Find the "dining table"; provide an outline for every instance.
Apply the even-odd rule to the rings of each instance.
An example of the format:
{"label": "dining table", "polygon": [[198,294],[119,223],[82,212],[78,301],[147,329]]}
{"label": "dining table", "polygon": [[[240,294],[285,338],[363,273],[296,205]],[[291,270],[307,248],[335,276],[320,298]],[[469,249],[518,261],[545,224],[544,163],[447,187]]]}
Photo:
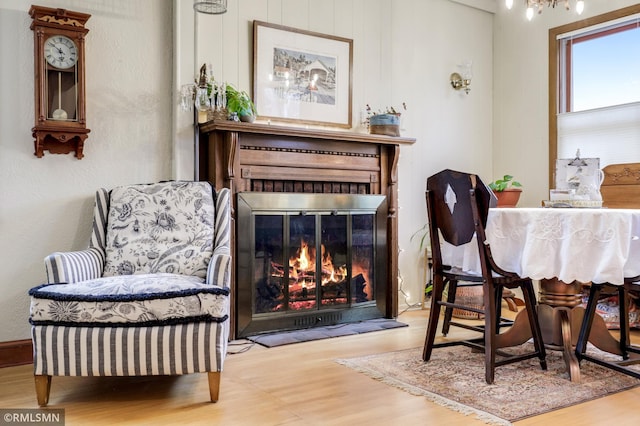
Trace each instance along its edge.
{"label": "dining table", "polygon": [[[539,282],[537,311],[546,348],[562,350],[571,381],[580,381],[579,362],[574,352],[578,334],[584,313],[583,287],[592,283],[607,283],[613,285],[623,285],[625,277],[640,276],[640,209],[580,208],[560,208],[540,207],[536,208],[490,208],[485,229],[486,241],[490,246],[492,255],[498,267]],[[473,242],[457,247],[444,243],[442,249],[443,262],[469,271],[480,272],[477,244]],[[598,317],[594,322],[589,340],[597,348],[615,354],[620,354],[619,343],[611,334],[602,318]],[[528,329],[517,324],[528,321],[527,316],[519,312],[512,327],[513,333]]]}

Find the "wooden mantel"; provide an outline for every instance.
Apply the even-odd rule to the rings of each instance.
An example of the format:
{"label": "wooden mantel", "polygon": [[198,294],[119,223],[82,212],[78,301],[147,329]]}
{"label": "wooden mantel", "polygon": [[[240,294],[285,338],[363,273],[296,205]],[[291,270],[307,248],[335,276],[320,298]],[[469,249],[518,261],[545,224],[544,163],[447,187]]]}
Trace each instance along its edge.
{"label": "wooden mantel", "polygon": [[360,142],[390,145],[411,144],[415,143],[415,138],[395,137],[355,132],[330,130],[323,128],[311,128],[295,127],[262,123],[248,123],[223,120],[213,120],[200,125],[200,134],[206,134],[215,131],[226,131],[257,134],[298,137],[330,140]]}
{"label": "wooden mantel", "polygon": [[[387,230],[387,264],[388,278],[386,294],[387,318],[396,318],[398,313],[398,287],[397,170],[400,146],[416,143],[414,138],[382,136],[363,133],[294,127],[259,123],[249,123],[215,120],[199,125],[196,165],[197,179],[211,182],[216,189],[230,188],[232,195],[232,222],[235,230],[237,193],[246,191],[279,192],[310,192],[378,194],[387,196],[388,209]],[[234,267],[232,282],[232,300],[236,300],[235,295],[236,287]],[[232,308],[232,337],[235,337],[235,309]],[[232,240],[232,254],[236,251],[235,234]]]}

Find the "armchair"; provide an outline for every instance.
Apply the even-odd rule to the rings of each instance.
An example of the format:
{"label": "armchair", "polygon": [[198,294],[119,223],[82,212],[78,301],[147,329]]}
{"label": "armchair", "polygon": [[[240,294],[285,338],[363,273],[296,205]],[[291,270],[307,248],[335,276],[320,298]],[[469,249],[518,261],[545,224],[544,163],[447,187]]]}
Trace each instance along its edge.
{"label": "armchair", "polygon": [[211,402],[217,402],[219,394],[220,376],[227,350],[229,327],[231,257],[230,250],[230,194],[228,188],[215,192],[208,182],[163,182],[151,184],[122,186],[109,191],[101,189],[96,192],[93,227],[89,248],[81,251],[51,254],[44,259],[48,283],[30,289],[30,318],[34,356],[34,373],[38,405],[47,406],[52,376],[118,376],[175,375],[207,371]]}

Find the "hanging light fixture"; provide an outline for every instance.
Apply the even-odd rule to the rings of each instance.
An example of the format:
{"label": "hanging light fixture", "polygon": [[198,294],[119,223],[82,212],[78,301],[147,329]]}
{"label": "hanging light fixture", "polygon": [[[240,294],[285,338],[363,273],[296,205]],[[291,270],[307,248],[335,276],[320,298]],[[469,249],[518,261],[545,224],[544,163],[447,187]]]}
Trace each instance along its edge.
{"label": "hanging light fixture", "polygon": [[227,0],[194,0],[193,8],[198,12],[208,14],[222,14],[226,13],[227,9]]}
{"label": "hanging light fixture", "polygon": [[[564,3],[565,9],[570,11],[570,0],[524,0],[526,7],[526,16],[529,21],[533,19],[536,9],[538,14],[541,14],[545,6],[555,8],[559,4]],[[578,15],[583,13],[585,4],[584,0],[577,0],[575,3],[575,9]],[[505,0],[506,7],[510,10],[513,6],[513,0]]]}

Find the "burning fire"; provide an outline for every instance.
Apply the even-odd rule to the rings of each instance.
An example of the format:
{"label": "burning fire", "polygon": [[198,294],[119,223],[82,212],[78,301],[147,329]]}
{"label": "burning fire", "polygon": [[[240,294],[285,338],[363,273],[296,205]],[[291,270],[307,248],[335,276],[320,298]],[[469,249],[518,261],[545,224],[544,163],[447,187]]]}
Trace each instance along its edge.
{"label": "burning fire", "polygon": [[[372,292],[367,265],[352,264],[352,274],[351,283],[347,280],[348,276],[347,265],[335,266],[331,254],[326,250],[325,246],[321,245],[320,261],[321,265],[321,272],[320,283],[322,290],[321,300],[323,304],[348,303],[348,287],[356,288],[356,299],[361,302],[363,297],[367,300],[371,300]],[[316,300],[316,249],[303,240],[302,240],[296,254],[289,259],[289,304],[291,309],[297,310],[314,308]],[[281,265],[272,263],[273,275],[277,277],[284,277],[284,269]]]}
{"label": "burning fire", "polygon": [[[290,278],[304,286],[314,285],[316,269],[316,250],[312,246],[311,249],[305,241],[301,241],[301,244],[295,256],[289,259]],[[321,285],[325,285],[329,283],[337,283],[347,279],[347,270],[346,265],[335,267],[330,253],[325,250],[325,246],[321,244]],[[311,282],[307,282],[310,278]]]}

